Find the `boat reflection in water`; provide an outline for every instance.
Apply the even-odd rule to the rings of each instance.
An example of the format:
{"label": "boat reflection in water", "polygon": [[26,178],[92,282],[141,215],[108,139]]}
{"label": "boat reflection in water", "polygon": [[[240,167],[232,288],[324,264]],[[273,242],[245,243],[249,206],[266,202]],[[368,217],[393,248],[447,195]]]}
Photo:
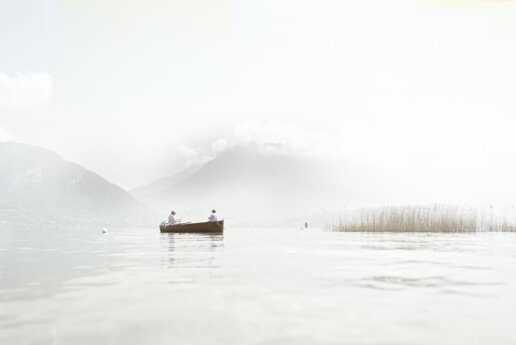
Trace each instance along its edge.
{"label": "boat reflection in water", "polygon": [[199,268],[218,267],[216,260],[217,256],[224,247],[224,235],[221,233],[172,233],[162,232],[161,237],[162,243],[165,244],[167,255],[166,262],[169,268]]}

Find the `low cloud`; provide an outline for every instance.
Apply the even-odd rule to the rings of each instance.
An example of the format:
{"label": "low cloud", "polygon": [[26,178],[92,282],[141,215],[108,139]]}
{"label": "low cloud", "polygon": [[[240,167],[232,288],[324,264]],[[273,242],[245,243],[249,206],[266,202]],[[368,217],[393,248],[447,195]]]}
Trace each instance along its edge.
{"label": "low cloud", "polygon": [[175,146],[174,150],[177,156],[183,161],[186,166],[198,165],[203,164],[213,158],[210,154],[203,153],[203,152],[195,148],[185,145],[180,145],[176,147]]}
{"label": "low cloud", "polygon": [[53,79],[51,75],[44,73],[25,74],[17,73],[5,74],[7,73],[0,73],[0,109],[11,111],[16,111],[31,108],[49,101],[52,95],[53,87]]}
{"label": "low cloud", "polygon": [[327,132],[304,129],[290,123],[271,121],[250,121],[241,124],[228,131],[226,136],[218,138],[210,143],[194,147],[183,144],[177,146],[173,149],[175,160],[179,160],[182,166],[187,167],[194,165],[201,165],[214,158],[221,153],[236,148],[248,148],[266,155],[286,155],[294,157],[305,157],[326,159],[331,158],[337,158],[341,159],[346,156],[346,146],[343,140]]}
{"label": "low cloud", "polygon": [[393,151],[394,140],[388,141],[382,133],[373,127],[356,124],[351,125],[338,131],[340,135],[321,130],[303,128],[292,123],[273,121],[249,121],[236,126],[226,138],[220,138],[212,143],[211,148],[215,154],[235,147],[252,147],[266,154],[280,154],[292,156],[327,159],[350,160],[374,159],[376,161],[384,161]]}
{"label": "low cloud", "polygon": [[212,148],[215,152],[219,152],[236,147],[243,147],[252,146],[266,153],[308,156],[325,156],[335,153],[342,153],[343,146],[343,142],[329,133],[320,131],[308,130],[296,126],[290,123],[271,121],[252,121],[243,123],[235,128],[229,137],[219,139],[212,143]]}

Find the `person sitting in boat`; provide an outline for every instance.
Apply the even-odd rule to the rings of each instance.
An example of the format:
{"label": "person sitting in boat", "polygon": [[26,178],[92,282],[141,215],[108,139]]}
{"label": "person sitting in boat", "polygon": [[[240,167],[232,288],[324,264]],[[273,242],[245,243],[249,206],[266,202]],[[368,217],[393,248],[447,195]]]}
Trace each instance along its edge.
{"label": "person sitting in boat", "polygon": [[176,214],[175,210],[172,210],[170,215],[168,217],[168,225],[173,225],[179,223],[179,222],[176,218],[175,216]]}
{"label": "person sitting in boat", "polygon": [[214,209],[213,208],[212,212],[209,217],[208,216],[209,221],[213,221],[216,222],[218,220],[216,214],[215,216],[216,210]]}

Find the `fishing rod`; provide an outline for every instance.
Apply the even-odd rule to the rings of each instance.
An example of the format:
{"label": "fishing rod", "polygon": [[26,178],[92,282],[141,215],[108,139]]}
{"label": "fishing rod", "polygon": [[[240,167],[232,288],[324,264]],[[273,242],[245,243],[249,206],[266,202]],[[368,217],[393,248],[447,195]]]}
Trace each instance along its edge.
{"label": "fishing rod", "polygon": [[188,214],[192,212],[193,211],[193,207],[192,209],[188,210],[183,216],[180,220],[179,218],[179,222],[183,222],[183,219],[188,216]]}

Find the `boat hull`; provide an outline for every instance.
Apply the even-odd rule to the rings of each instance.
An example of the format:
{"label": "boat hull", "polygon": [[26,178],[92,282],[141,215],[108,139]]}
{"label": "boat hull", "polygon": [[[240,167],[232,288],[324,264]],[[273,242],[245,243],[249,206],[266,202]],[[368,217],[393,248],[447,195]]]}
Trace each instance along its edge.
{"label": "boat hull", "polygon": [[160,232],[165,233],[223,233],[224,225],[224,220],[219,221],[211,221],[200,223],[182,223],[171,225],[164,224],[160,225]]}

